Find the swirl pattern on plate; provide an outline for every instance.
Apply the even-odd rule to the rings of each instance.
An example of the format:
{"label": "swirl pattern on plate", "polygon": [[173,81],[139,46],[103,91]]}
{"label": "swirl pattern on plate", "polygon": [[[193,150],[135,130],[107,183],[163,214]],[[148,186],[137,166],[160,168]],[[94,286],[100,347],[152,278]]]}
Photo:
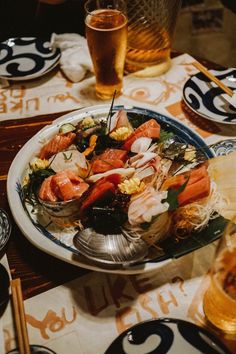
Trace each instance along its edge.
{"label": "swirl pattern on plate", "polygon": [[177,319],[163,318],[164,319],[146,321],[138,324],[127,330],[117,337],[104,354],[120,354],[143,353],[156,354],[154,353],[165,354],[187,353],[224,354],[230,354],[227,348],[212,334],[204,329],[189,322]]}
{"label": "swirl pattern on plate", "polygon": [[236,139],[228,139],[230,140],[219,141],[218,143],[214,144],[213,149],[217,157],[218,156],[222,156],[227,155],[232,152],[236,150]]}
{"label": "swirl pattern on plate", "polygon": [[[183,89],[183,98],[186,104],[196,113],[205,118],[221,123],[236,124],[236,107],[230,104],[226,98],[227,94],[224,94],[222,90],[208,79],[204,74],[200,73],[192,76],[186,83]],[[213,75],[214,75],[220,80],[227,86],[234,90],[236,89],[236,69],[230,68],[222,71],[211,71]],[[235,79],[235,81],[230,79]]]}
{"label": "swirl pattern on plate", "polygon": [[11,225],[8,216],[4,210],[0,209],[0,251],[5,246],[10,236],[11,230]]}
{"label": "swirl pattern on plate", "polygon": [[51,49],[50,42],[35,38],[12,38],[0,44],[0,76],[6,78],[14,80],[21,79],[33,78],[42,74],[48,71],[56,65],[60,57],[60,49]]}

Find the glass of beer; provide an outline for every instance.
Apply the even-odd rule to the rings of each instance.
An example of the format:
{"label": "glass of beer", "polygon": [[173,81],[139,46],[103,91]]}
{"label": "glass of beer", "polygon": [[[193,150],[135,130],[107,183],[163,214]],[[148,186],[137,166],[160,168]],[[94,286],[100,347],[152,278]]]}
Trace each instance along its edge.
{"label": "glass of beer", "polygon": [[142,76],[149,76],[148,73],[152,76],[159,75],[163,73],[169,69],[171,64],[170,57],[171,48],[177,17],[181,4],[181,0],[133,0],[127,2],[128,26],[128,41],[125,70],[129,72],[139,71],[151,67],[153,68],[142,72],[148,74]]}
{"label": "glass of beer", "polygon": [[92,59],[96,81],[96,93],[99,98],[104,99],[111,99],[116,91],[116,95],[119,95],[122,91],[122,86],[125,60],[127,43],[127,28],[126,5],[125,0],[88,0],[85,5],[86,16],[85,20],[86,28],[86,36],[90,53]]}
{"label": "glass of beer", "polygon": [[211,272],[211,282],[210,286],[205,293],[203,301],[203,307],[205,315],[209,322],[226,333],[236,333],[236,223],[236,216],[233,221],[227,224],[224,234],[219,242]]}

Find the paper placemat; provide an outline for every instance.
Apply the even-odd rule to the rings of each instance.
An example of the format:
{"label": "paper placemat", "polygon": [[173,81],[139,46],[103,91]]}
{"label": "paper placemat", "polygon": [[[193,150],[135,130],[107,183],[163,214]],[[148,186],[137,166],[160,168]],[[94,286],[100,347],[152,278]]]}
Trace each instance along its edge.
{"label": "paper placemat", "polygon": [[[103,354],[110,344],[120,333],[138,322],[152,318],[171,317],[185,319],[203,325],[204,321],[201,306],[202,294],[208,284],[207,271],[210,266],[215,245],[211,244],[204,248],[165,265],[158,271],[132,276],[117,275],[93,272],[66,284],[55,288],[25,301],[26,316],[31,344],[42,344],[54,350],[58,354],[68,353],[72,354]],[[15,335],[12,325],[12,315],[10,305],[3,318],[4,326],[5,348],[6,352],[15,347]]]}
{"label": "paper placemat", "polygon": [[[183,105],[182,96],[182,92],[183,86],[190,76],[196,73],[196,68],[190,64],[195,60],[189,54],[184,54],[172,59],[171,69],[166,73],[158,77],[150,78],[138,78],[131,74],[124,78],[124,87],[123,94],[115,100],[115,105],[137,106],[151,109],[175,118],[187,125],[201,135],[209,144],[222,139],[236,136],[236,126],[215,123],[199,117]],[[57,68],[41,78],[23,83],[11,83],[9,87],[0,89],[0,122],[4,120],[26,118],[34,117],[38,115],[69,111],[78,109],[87,106],[102,104],[110,104],[110,101],[103,101],[98,99],[95,94],[95,78],[91,76],[78,83],[73,83],[67,80],[63,74]]]}
{"label": "paper placemat", "polygon": [[[103,101],[97,98],[95,94],[95,77],[91,74],[81,82],[73,83],[66,78],[58,68],[45,75],[35,80],[20,82],[10,82],[8,87],[0,89],[0,121],[11,119],[34,117],[38,115],[62,112],[96,104],[110,103],[110,101]],[[123,95],[116,99],[116,104],[140,104],[151,107],[156,110],[161,110],[166,106],[177,101],[181,100],[183,85],[190,75],[196,72],[195,68],[188,64],[194,60],[188,54],[184,54],[172,60],[172,66],[166,74],[153,78],[137,78],[130,74],[124,78],[124,90]]]}
{"label": "paper placemat", "polygon": [[[0,89],[0,121],[10,119],[33,117],[38,115],[54,113],[77,109],[88,105],[110,103],[110,101],[103,101],[97,98],[95,94],[95,79],[92,74],[79,83],[73,83],[67,79],[60,70],[54,69],[53,71],[37,79],[23,82],[10,82],[9,87]],[[158,77],[150,78],[137,78],[130,74],[124,78],[124,90],[123,95],[116,99],[116,104],[140,104],[151,107],[156,110],[160,110],[172,103],[181,100],[183,85],[190,75],[196,72],[195,68],[189,64],[194,59],[186,53],[172,60],[172,67],[167,73]]]}
{"label": "paper placemat", "polygon": [[[84,276],[25,301],[26,316],[30,340],[30,344],[39,344],[47,346],[58,354],[103,354],[110,344],[120,333],[141,321],[156,318],[167,317],[184,319],[204,327],[205,323],[202,307],[202,297],[209,284],[208,270],[212,262],[216,244],[214,243],[169,263],[156,271],[138,275],[126,276],[92,272]],[[5,353],[15,347],[15,334],[13,328],[11,309],[9,306],[3,318]],[[228,345],[235,349],[236,343],[228,338]],[[227,336],[218,335],[222,340],[227,341]]]}

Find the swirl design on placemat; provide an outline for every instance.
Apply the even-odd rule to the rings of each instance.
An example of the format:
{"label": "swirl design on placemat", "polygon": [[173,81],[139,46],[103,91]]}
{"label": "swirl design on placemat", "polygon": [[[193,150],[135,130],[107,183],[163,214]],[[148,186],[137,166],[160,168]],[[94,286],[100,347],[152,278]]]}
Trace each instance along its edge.
{"label": "swirl design on placemat", "polygon": [[231,354],[222,342],[212,334],[204,329],[192,323],[183,320],[167,318],[157,320],[153,320],[142,322],[123,332],[110,346],[104,354],[157,354],[169,354],[184,353],[221,354]]}
{"label": "swirl design on placemat", "polygon": [[[198,114],[206,118],[213,120],[217,122],[226,123],[236,123],[236,108],[232,105],[225,99],[225,95],[223,91],[218,87],[213,86],[210,80],[202,73],[198,73],[190,78],[186,83],[183,90],[183,96],[185,101],[188,106]],[[233,90],[236,90],[236,83],[232,82],[227,79],[230,77],[236,77],[236,69],[228,69],[223,71],[211,71],[215,76]]]}
{"label": "swirl design on placemat", "polygon": [[60,49],[52,49],[49,42],[34,38],[14,38],[0,44],[0,76],[7,78],[12,79],[20,77],[25,78],[32,75],[38,74],[42,74],[47,71],[57,63],[60,57]]}

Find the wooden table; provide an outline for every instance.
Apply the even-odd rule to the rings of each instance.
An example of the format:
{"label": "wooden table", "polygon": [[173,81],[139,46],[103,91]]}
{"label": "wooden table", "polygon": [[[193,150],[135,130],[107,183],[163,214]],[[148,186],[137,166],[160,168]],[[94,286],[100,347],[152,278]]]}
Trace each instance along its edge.
{"label": "wooden table", "polygon": [[[20,277],[22,281],[23,295],[25,299],[33,296],[72,279],[84,274],[89,271],[66,263],[59,260],[44,253],[32,246],[28,240],[23,236],[12,217],[7,200],[6,183],[8,170],[15,156],[22,146],[35,134],[46,125],[51,123],[55,119],[64,114],[58,113],[31,118],[5,121],[0,123],[0,191],[1,195],[0,202],[0,207],[4,209],[9,213],[13,227],[11,238],[7,248],[7,254],[11,272],[12,278]],[[209,68],[219,68],[219,65],[204,61],[200,61]],[[179,53],[172,53],[173,58]]]}
{"label": "wooden table", "polygon": [[[7,174],[14,157],[24,144],[42,128],[67,112],[47,115],[24,119],[11,120],[0,122],[0,207],[6,210],[9,214],[13,226],[10,240],[7,246],[6,251],[12,278],[20,277],[22,282],[23,298],[27,299],[66,282],[81,276],[89,272],[88,270],[74,266],[59,260],[41,251],[32,245],[23,235],[16,224],[13,218],[8,204],[6,188]],[[202,63],[209,68],[217,69],[221,66],[201,60]],[[176,56],[175,52],[172,56]]]}
{"label": "wooden table", "polygon": [[46,125],[51,123],[53,120],[62,115],[62,113],[47,115],[35,118],[6,121],[0,123],[0,199],[0,207],[6,210],[9,214],[13,227],[11,237],[6,249],[12,278],[20,277],[22,281],[23,295],[25,299],[33,296],[72,279],[84,274],[88,271],[66,263],[59,260],[44,253],[32,246],[28,240],[24,237],[14,221],[7,200],[6,183],[8,170],[16,154],[27,141],[35,134]]}

